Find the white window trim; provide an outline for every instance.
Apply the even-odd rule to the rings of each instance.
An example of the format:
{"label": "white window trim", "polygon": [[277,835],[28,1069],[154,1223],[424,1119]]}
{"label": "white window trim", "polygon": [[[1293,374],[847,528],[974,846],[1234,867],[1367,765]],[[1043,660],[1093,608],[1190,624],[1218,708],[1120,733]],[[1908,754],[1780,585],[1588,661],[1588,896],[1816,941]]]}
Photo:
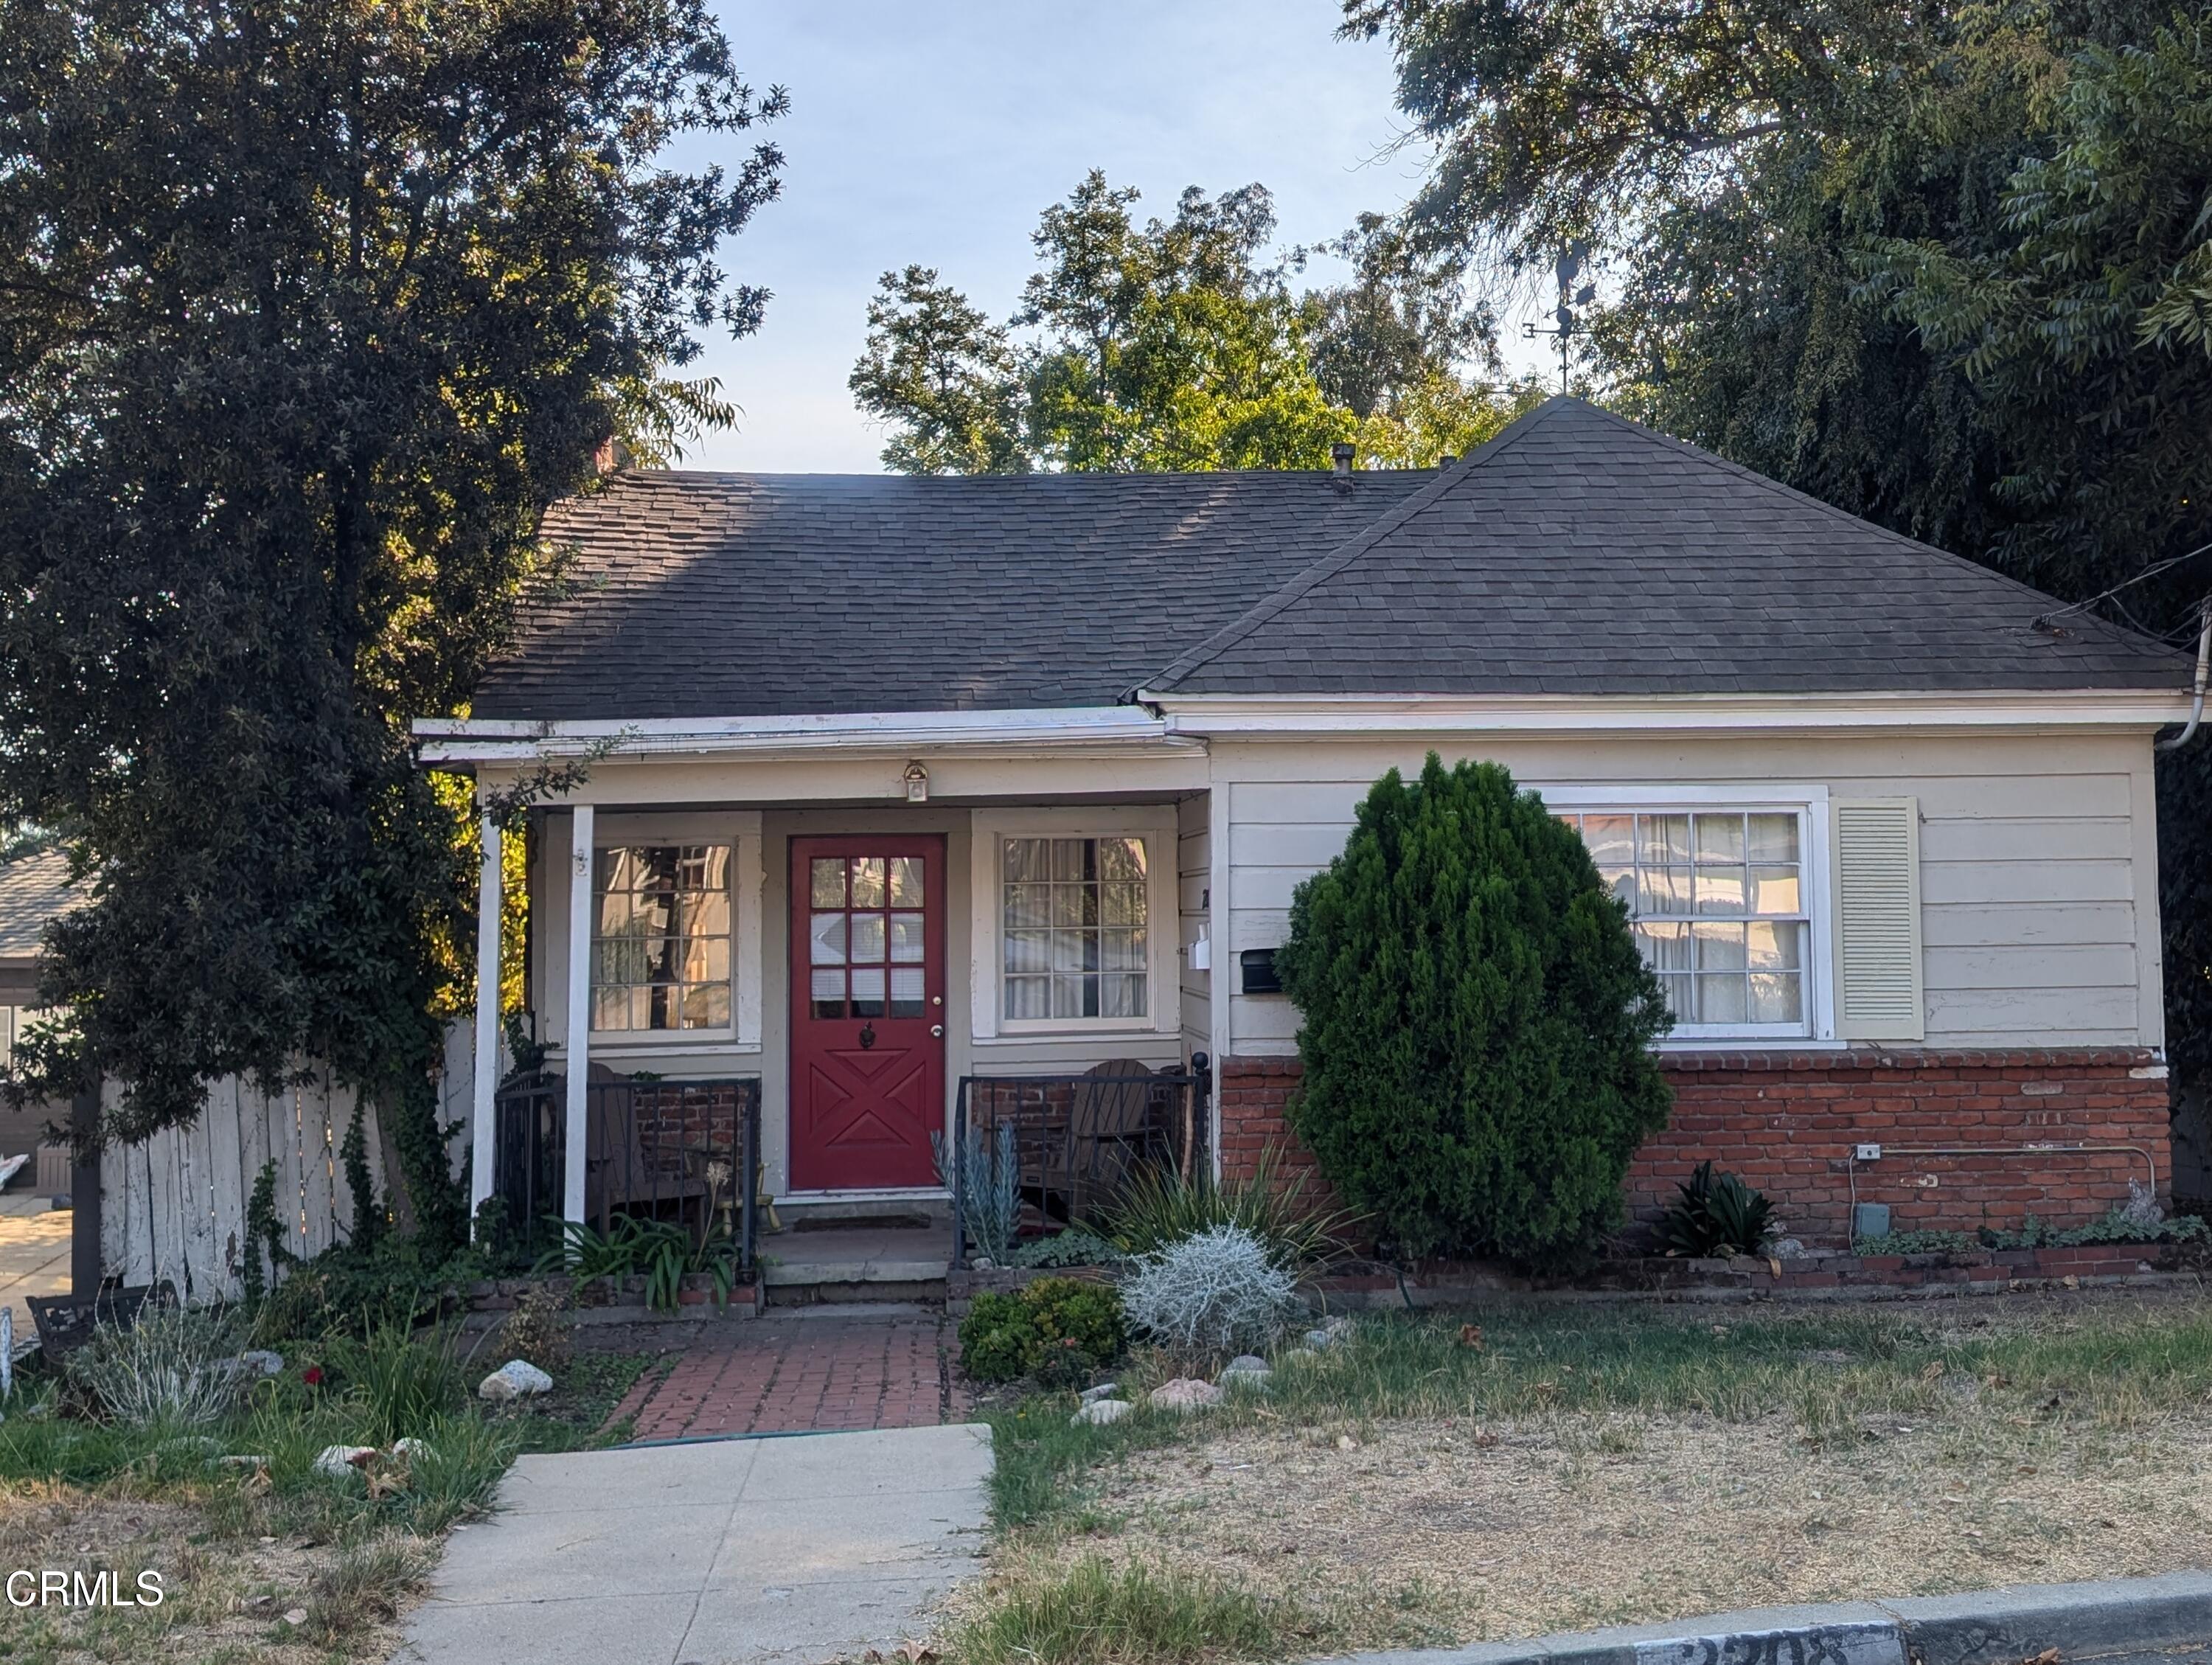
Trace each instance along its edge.
{"label": "white window trim", "polygon": [[733,1046],[740,1049],[759,1049],[763,1044],[763,858],[760,813],[750,811],[714,814],[629,814],[601,811],[593,827],[594,874],[599,851],[639,844],[723,843],[732,847],[731,867],[732,1021],[730,1025],[699,1029],[589,1031],[589,1045],[592,1054],[654,1052]]}
{"label": "white window trim", "polygon": [[1836,1041],[1832,968],[1833,937],[1829,793],[1825,785],[1771,783],[1755,787],[1672,783],[1552,786],[1524,781],[1520,785],[1540,794],[1547,807],[1582,813],[1666,810],[1787,812],[1799,816],[1803,860],[1801,877],[1808,933],[1804,969],[1808,1017],[1804,1024],[1678,1024],[1657,1043],[1662,1050],[1709,1050],[1716,1042],[1760,1045],[1832,1045]]}
{"label": "white window trim", "polygon": [[[1178,956],[1179,915],[1177,890],[1178,826],[1176,808],[1171,805],[972,811],[970,834],[971,954],[971,1039],[986,1042],[1006,1036],[1180,1034],[1181,1027]],[[1147,1015],[1143,1018],[1007,1019],[1002,1017],[1003,917],[1003,848],[1006,840],[1026,836],[1139,837],[1146,842]]]}

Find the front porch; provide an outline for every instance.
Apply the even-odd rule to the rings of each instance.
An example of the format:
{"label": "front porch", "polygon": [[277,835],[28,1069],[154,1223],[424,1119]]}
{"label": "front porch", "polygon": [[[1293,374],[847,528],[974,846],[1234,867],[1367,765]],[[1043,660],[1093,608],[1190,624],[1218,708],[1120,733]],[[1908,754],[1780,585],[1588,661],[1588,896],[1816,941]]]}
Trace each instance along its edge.
{"label": "front porch", "polygon": [[[1116,757],[1110,799],[1083,795],[1102,775],[1075,746],[912,757],[831,755],[678,763],[618,751],[568,799],[527,812],[523,1035],[534,1070],[518,1075],[490,1001],[477,1011],[471,1184],[477,1206],[497,1196],[509,1224],[535,1237],[558,1220],[606,1234],[625,1219],[682,1224],[701,1241],[722,1233],[773,1291],[934,1284],[956,1253],[953,1157],[971,1127],[994,1138],[1003,1121],[1020,1145],[1028,1229],[1079,1218],[1140,1164],[1212,1169],[1211,808],[1203,752],[1120,714],[1099,728],[1090,750]],[[489,819],[480,882],[479,987],[497,987],[501,832]],[[517,769],[475,744],[480,787],[489,794]],[[897,1233],[880,1242],[838,1242],[829,1229]],[[501,758],[547,754],[542,738]]]}

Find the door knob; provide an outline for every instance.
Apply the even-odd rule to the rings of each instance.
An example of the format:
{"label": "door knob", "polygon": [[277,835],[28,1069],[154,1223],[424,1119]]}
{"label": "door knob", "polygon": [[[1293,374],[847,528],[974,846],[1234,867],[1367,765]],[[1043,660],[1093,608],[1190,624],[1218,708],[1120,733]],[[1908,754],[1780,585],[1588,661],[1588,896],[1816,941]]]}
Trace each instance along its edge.
{"label": "door knob", "polygon": [[932,1024],[930,1033],[933,1038],[942,1038],[945,1032],[943,1024]]}

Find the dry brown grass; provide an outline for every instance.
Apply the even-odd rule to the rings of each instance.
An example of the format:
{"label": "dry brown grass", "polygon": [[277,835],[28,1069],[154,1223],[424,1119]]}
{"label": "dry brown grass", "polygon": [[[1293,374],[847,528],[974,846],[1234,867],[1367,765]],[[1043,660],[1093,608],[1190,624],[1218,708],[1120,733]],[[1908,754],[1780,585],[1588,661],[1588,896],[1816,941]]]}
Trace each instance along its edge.
{"label": "dry brown grass", "polygon": [[947,1634],[1060,1586],[1092,1563],[1111,1574],[1135,1568],[1255,1599],[1276,1620],[1272,1649],[1211,1650],[1207,1660],[1307,1655],[1349,1648],[1487,1640],[1746,1607],[1932,1593],[2005,1583],[2144,1574],[2212,1564],[2212,1310],[2200,1298],[1979,1303],[1875,1312],[1492,1311],[1485,1346],[1460,1346],[1456,1322],[1376,1318],[1339,1354],[1279,1368],[1273,1393],[1184,1424],[1140,1413],[1108,1431],[1056,1434],[1039,1422],[1000,1423],[1002,1479],[1000,1536],[990,1579],[957,1596]]}
{"label": "dry brown grass", "polygon": [[2008,1439],[1958,1422],[1891,1432],[1870,1447],[1810,1446],[1787,1417],[1746,1425],[1691,1418],[1553,1419],[1484,1428],[1447,1419],[1246,1432],[1133,1458],[1104,1486],[1097,1509],[1117,1528],[1062,1540],[1048,1554],[1170,1567],[1331,1612],[1340,1645],[1383,1645],[1403,1639],[1410,1612],[1461,1642],[1746,1607],[2160,1571],[2203,1564],[2212,1549],[2212,1419],[2179,1421],[2153,1430]]}
{"label": "dry brown grass", "polygon": [[331,1662],[389,1658],[400,1642],[396,1620],[417,1595],[436,1547],[398,1534],[351,1549],[296,1536],[214,1534],[205,1515],[188,1498],[146,1499],[113,1487],[96,1494],[42,1483],[15,1483],[0,1493],[0,1573],[18,1568],[117,1572],[125,1591],[133,1591],[141,1570],[161,1571],[165,1598],[157,1607],[0,1609],[0,1644],[11,1665],[140,1665],[141,1662],[191,1662],[197,1665],[327,1665]]}

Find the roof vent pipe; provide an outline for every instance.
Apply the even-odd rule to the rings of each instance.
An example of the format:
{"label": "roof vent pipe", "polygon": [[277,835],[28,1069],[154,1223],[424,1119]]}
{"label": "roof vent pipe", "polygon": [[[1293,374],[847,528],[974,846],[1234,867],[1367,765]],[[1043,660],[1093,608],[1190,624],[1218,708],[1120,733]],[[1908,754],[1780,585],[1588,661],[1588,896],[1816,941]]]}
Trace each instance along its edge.
{"label": "roof vent pipe", "polygon": [[2192,738],[2201,724],[2207,691],[2208,668],[2212,668],[2212,599],[2208,599],[2200,609],[2200,632],[2192,686],[2192,708],[2185,726],[2172,738],[2154,742],[2154,750],[2161,751],[2175,750]]}
{"label": "roof vent pipe", "polygon": [[1333,444],[1331,449],[1333,472],[1338,479],[1348,479],[1352,474],[1355,447],[1349,442],[1340,441]]}

